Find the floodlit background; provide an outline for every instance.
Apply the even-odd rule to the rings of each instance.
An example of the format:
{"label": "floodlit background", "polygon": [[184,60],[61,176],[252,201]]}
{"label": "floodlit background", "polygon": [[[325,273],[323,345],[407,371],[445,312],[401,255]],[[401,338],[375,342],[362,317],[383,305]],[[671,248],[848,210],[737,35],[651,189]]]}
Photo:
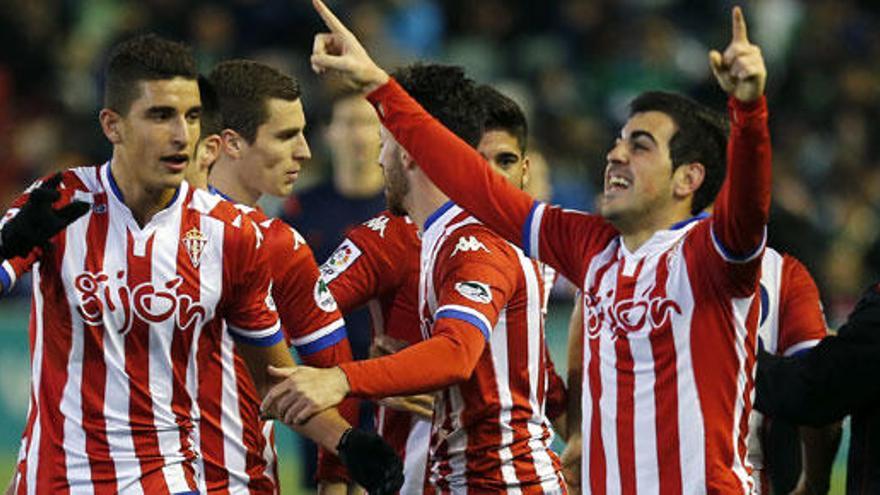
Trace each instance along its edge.
{"label": "floodlit background", "polygon": [[[724,47],[729,39],[731,2],[696,0],[351,0],[330,2],[383,66],[390,67],[421,59],[463,65],[477,81],[492,83],[521,103],[528,113],[532,137],[530,148],[546,157],[553,202],[589,210],[601,183],[605,152],[625,117],[627,102],[643,89],[681,90],[722,110],[726,101],[708,71],[707,50]],[[880,182],[878,120],[880,89],[880,4],[867,0],[758,0],[743,2],[752,40],[762,46],[769,72],[768,92],[774,148],[774,190],[770,245],[800,257],[819,283],[830,327],[840,324],[864,286],[877,278],[880,259]],[[270,62],[296,75],[301,80],[314,155],[297,189],[301,192],[331,179],[322,130],[328,119],[327,91],[307,67],[313,34],[321,27],[307,0],[234,0],[223,2],[171,0],[0,0],[0,204],[5,206],[32,180],[54,169],[106,161],[111,151],[98,126],[102,64],[110,44],[134,32],[152,31],[191,43],[203,72],[227,57],[248,57]],[[29,284],[24,281],[0,306],[0,460],[0,479],[11,473],[28,399],[27,329]],[[548,335],[559,368],[564,370],[566,321],[571,302],[562,290],[549,316]],[[308,493],[297,487],[299,459],[293,435],[285,432],[279,438],[285,494]],[[838,461],[832,493],[842,493],[842,465]],[[290,205],[267,203],[269,209]]]}

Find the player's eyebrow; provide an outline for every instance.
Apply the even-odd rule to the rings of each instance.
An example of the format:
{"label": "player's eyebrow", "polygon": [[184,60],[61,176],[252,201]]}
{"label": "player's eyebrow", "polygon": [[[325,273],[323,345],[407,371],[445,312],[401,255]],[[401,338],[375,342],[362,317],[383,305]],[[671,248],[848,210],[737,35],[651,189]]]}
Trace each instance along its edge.
{"label": "player's eyebrow", "polygon": [[282,129],[275,133],[275,137],[281,139],[288,139],[293,137],[303,131],[303,128],[299,127],[292,127],[288,128]]}
{"label": "player's eyebrow", "polygon": [[630,133],[630,140],[638,139],[639,138],[644,137],[648,139],[655,145],[657,145],[657,142],[653,135],[649,132],[644,130],[635,130]]}

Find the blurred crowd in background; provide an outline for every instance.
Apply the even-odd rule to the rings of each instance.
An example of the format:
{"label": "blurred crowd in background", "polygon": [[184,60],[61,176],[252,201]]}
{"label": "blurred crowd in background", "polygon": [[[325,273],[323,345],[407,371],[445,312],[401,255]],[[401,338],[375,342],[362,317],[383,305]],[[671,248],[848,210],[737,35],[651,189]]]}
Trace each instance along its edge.
{"label": "blurred crowd in background", "polygon": [[[521,103],[529,116],[532,152],[540,152],[548,164],[553,202],[589,210],[601,185],[606,152],[625,117],[627,102],[639,92],[650,88],[682,91],[723,111],[725,99],[708,72],[707,51],[724,46],[729,36],[730,2],[695,0],[339,0],[330,2],[386,68],[421,59],[463,65],[477,81],[492,83]],[[800,257],[818,281],[832,327],[848,312],[860,290],[880,274],[880,38],[880,3],[872,0],[756,0],[743,2],[752,39],[763,48],[770,76],[768,86],[774,147],[774,203],[770,232],[770,244]],[[235,56],[269,61],[299,76],[303,86],[314,159],[307,166],[299,191],[331,179],[327,148],[322,130],[329,117],[328,91],[307,65],[313,36],[321,27],[307,0],[230,0],[223,2],[197,2],[182,0],[7,0],[0,3],[0,194],[4,208],[31,180],[53,169],[104,161],[111,151],[96,122],[101,96],[101,70],[108,46],[133,32],[152,31],[191,43],[204,72],[218,61]]]}

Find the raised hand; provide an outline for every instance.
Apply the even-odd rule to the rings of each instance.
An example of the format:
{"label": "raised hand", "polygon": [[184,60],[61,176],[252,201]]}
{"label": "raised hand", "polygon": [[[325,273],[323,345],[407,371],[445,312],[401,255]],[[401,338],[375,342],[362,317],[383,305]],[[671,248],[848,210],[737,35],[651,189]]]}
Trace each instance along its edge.
{"label": "raised hand", "polygon": [[713,49],[709,55],[710,65],[715,76],[723,90],[737,99],[744,102],[754,101],[764,94],[767,73],[760,48],[748,40],[746,23],[741,8],[737,6],[732,9],[732,39],[723,54]]}
{"label": "raised hand", "polygon": [[329,29],[330,33],[320,33],[316,35],[310,60],[312,68],[317,74],[333,73],[350,86],[362,92],[367,93],[381,86],[387,82],[389,77],[370,57],[364,48],[354,35],[333,13],[321,0],[313,0],[313,6]]}
{"label": "raised hand", "polygon": [[261,412],[264,417],[274,417],[291,426],[305,423],[311,416],[340,403],[349,391],[349,384],[343,371],[338,368],[314,368],[306,366],[299,366],[292,368],[276,368],[269,365],[268,372],[270,376],[282,380],[271,388],[264,398],[261,407]]}
{"label": "raised hand", "polygon": [[57,190],[63,176],[59,173],[48,179],[31,191],[27,201],[15,217],[9,220],[0,232],[0,258],[7,259],[18,256],[25,257],[35,248],[44,247],[52,237],[87,212],[91,208],[88,203],[80,201],[73,201],[69,204],[58,209],[53,208],[52,204],[60,199],[61,193]]}

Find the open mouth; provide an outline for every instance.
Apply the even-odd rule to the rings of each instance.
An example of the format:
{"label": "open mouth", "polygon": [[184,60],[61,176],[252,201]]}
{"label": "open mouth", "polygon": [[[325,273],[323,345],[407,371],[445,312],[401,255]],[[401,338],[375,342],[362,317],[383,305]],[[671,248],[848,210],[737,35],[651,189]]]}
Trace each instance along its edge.
{"label": "open mouth", "polygon": [[605,193],[613,192],[624,191],[629,189],[632,185],[632,181],[628,178],[621,175],[615,174],[610,174],[606,182]]}
{"label": "open mouth", "polygon": [[167,155],[160,158],[160,162],[161,161],[171,168],[177,170],[181,170],[186,167],[189,161],[188,155],[183,153],[179,153],[177,154]]}

